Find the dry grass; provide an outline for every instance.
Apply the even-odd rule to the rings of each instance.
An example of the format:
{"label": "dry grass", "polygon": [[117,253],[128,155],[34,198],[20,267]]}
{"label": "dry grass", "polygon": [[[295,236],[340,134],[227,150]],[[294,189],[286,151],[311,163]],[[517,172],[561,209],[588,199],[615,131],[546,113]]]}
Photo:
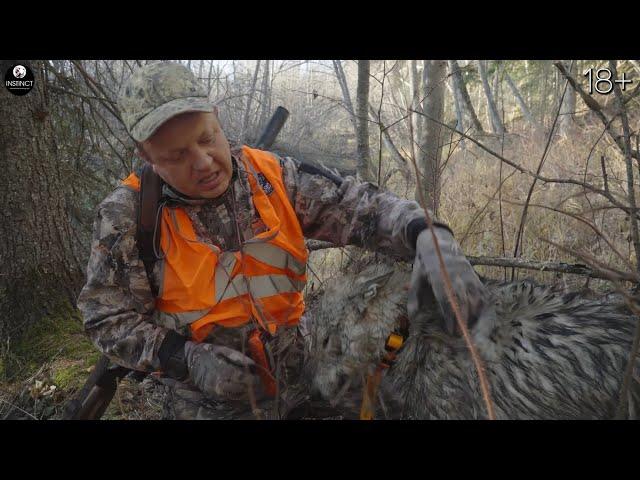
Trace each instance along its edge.
{"label": "dry grass", "polygon": [[[437,216],[452,227],[466,254],[474,256],[513,256],[515,241],[524,203],[533,178],[503,163],[500,177],[500,160],[467,141],[464,150],[455,139],[451,146],[445,145],[443,156],[447,160],[442,175],[441,205]],[[521,256],[526,259],[548,262],[586,263],[583,259],[577,258],[545,241],[549,241],[592,256],[607,265],[620,270],[629,270],[625,261],[634,265],[636,261],[631,241],[629,219],[622,210],[614,208],[608,200],[577,185],[538,182],[531,199],[522,240]],[[602,136],[602,127],[595,124],[578,128],[571,138],[554,137],[541,172],[543,176],[556,179],[572,179],[589,183],[599,188],[604,188],[600,157],[604,155],[610,192],[621,202],[627,203],[626,168],[623,155],[609,138]],[[536,171],[547,139],[524,131],[507,134],[504,139],[489,135],[477,139],[486,146],[530,171]],[[595,291],[603,291],[609,288],[609,282],[575,275],[520,270],[516,278],[528,277],[546,284],[557,284],[570,289],[588,286]],[[346,262],[349,249],[312,252],[310,281],[320,284],[315,275],[323,280],[332,275]],[[412,199],[414,188],[397,173],[392,175],[386,185],[387,189],[402,197]],[[624,259],[619,258],[600,236],[586,224],[561,212],[587,219],[609,238]],[[478,266],[479,273],[495,279],[505,278],[505,268]],[[638,197],[638,168],[634,165],[636,193]],[[383,176],[389,160],[383,154]]]}
{"label": "dry grass", "polygon": [[[500,176],[500,160],[472,145],[468,145],[466,150],[458,150],[452,156],[443,174],[443,186],[439,216],[451,225],[461,242],[466,254],[478,256],[512,256],[517,232],[526,196],[533,180],[531,176],[517,172],[507,164],[502,166],[503,185],[499,194]],[[633,265],[636,261],[630,238],[628,217],[622,210],[611,208],[610,202],[597,194],[586,192],[581,186],[538,181],[530,203],[522,244],[522,256],[533,260],[575,263],[584,263],[581,259],[573,257],[544,241],[548,240],[574,250],[587,253],[608,265],[623,270],[628,268],[595,232],[582,222],[569,216],[543,207],[548,207],[586,218],[608,237],[619,252]],[[605,156],[609,187],[616,197],[626,203],[626,171],[623,156],[607,139],[599,139],[602,129],[591,127],[580,130],[573,138],[557,138],[553,141],[541,173],[545,177],[585,181],[603,189],[603,181],[600,160],[601,155]],[[503,141],[493,138],[483,142],[496,152],[503,152],[503,156],[532,171],[536,170],[543,154],[544,140],[511,134]],[[527,271],[525,275],[547,284],[560,280],[573,287],[585,282],[583,277]],[[493,277],[501,277],[503,269],[495,267],[479,267],[480,272]],[[603,286],[607,282],[592,280],[591,285]],[[501,219],[504,233],[502,238]]]}

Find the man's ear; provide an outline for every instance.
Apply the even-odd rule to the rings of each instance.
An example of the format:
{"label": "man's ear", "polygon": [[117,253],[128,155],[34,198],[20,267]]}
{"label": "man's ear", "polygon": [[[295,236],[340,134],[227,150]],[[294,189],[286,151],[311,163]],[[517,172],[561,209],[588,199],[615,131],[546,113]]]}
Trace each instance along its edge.
{"label": "man's ear", "polygon": [[136,154],[141,158],[147,162],[151,164],[153,164],[150,157],[144,149],[144,147],[142,143],[138,142],[137,144],[136,142]]}
{"label": "man's ear", "polygon": [[147,152],[146,152],[142,143],[138,142],[137,144],[136,142],[136,152],[139,157],[149,164],[150,164],[154,172],[159,175],[159,174],[157,170],[157,166],[151,159],[151,158]]}

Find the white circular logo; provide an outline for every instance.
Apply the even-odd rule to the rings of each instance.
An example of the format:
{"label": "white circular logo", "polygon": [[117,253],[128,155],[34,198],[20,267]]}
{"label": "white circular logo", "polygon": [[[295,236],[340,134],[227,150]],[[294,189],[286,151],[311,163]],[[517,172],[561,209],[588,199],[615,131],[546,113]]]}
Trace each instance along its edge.
{"label": "white circular logo", "polygon": [[26,69],[24,66],[20,65],[16,65],[13,70],[13,74],[15,78],[20,79],[25,77],[26,73]]}

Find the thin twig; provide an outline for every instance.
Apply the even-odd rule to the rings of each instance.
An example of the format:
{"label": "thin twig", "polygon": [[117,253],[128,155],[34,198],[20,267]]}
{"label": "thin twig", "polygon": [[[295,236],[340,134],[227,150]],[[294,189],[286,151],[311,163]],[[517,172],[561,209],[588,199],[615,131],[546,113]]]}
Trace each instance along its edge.
{"label": "thin twig", "polygon": [[605,159],[604,155],[601,155],[601,168],[603,176],[604,188],[606,192],[609,192],[608,179],[607,171],[606,170]]}
{"label": "thin twig", "polygon": [[630,382],[633,375],[634,368],[640,347],[640,311],[637,309],[634,301],[630,301],[625,294],[625,299],[628,306],[636,316],[637,320],[634,336],[628,362],[626,368],[622,387],[621,387],[616,415],[616,419],[623,419],[627,416],[623,413],[627,405],[627,394]]}
{"label": "thin twig", "polygon": [[[534,270],[542,272],[554,272],[579,275],[606,280],[611,280],[611,276],[607,273],[600,270],[594,269],[581,264],[572,264],[561,262],[540,262],[520,258],[516,259],[509,257],[482,257],[466,256],[472,265],[491,266],[495,267],[516,268],[528,270]],[[628,281],[637,282],[630,278]]]}
{"label": "thin twig", "polygon": [[[515,170],[506,177],[502,179],[498,187],[491,197],[483,207],[483,208],[479,210],[477,214],[468,225],[460,239],[460,245],[463,245],[467,238],[470,233],[472,227],[475,223],[482,215],[488,206],[495,197],[496,194],[501,193],[501,190],[504,183],[515,174]],[[502,234],[502,243],[504,247],[504,230],[505,229],[501,228]],[[501,205],[500,206],[500,212],[501,210]],[[502,162],[500,165],[502,166]],[[502,213],[501,218],[502,220]]]}
{"label": "thin twig", "polygon": [[324,283],[322,280],[316,273],[312,268],[310,264],[308,262],[307,267],[319,282],[321,287],[324,287]]}
{"label": "thin twig", "polygon": [[633,209],[617,200],[612,194],[594,186],[574,179],[558,179],[545,177],[535,173],[521,166],[492,150],[470,136],[444,123],[437,120],[422,112],[410,110],[428,118],[432,121],[452,130],[469,140],[488,153],[503,162],[511,166],[519,171],[546,183],[570,184],[580,186],[600,195],[608,199],[613,205],[629,214],[633,213]]}
{"label": "thin twig", "polygon": [[[598,237],[603,239],[616,255],[633,271],[634,267],[624,255],[617,250],[613,243],[604,233],[600,231],[594,223],[583,217],[573,213],[547,206],[538,204],[529,204],[532,206],[549,210],[568,216],[586,224],[595,232]],[[507,200],[503,200],[507,203],[517,205],[522,205],[521,203]]]}
{"label": "thin twig", "polygon": [[[495,421],[495,412],[489,389],[489,385],[483,364],[476,350],[466,325],[462,318],[453,289],[449,275],[444,262],[438,241],[436,237],[432,219],[426,206],[424,195],[421,189],[417,186],[421,205],[425,214],[426,221],[433,240],[440,267],[440,272],[442,276],[446,294],[455,316],[458,327],[462,333],[466,344],[471,356],[478,375],[482,396],[487,410],[488,418]],[[418,168],[414,158],[412,161],[416,174],[416,178],[419,178]]]}
{"label": "thin twig", "polygon": [[108,96],[101,84],[91,77],[91,76],[78,61],[72,60],[71,62],[81,74],[85,81],[85,83],[98,97],[98,93],[101,93],[104,99],[100,101],[106,109],[124,126],[124,122],[116,110],[117,106],[116,102],[108,98]]}
{"label": "thin twig", "polygon": [[[514,247],[513,257],[517,258],[521,252],[521,246],[523,239],[523,234],[528,212],[528,206],[530,202],[538,179],[535,177],[528,191],[526,199],[521,214]],[[570,82],[566,81],[551,128],[548,135],[544,150],[536,171],[536,175],[539,175],[547,157],[555,129],[569,84]],[[511,280],[514,281],[515,269],[512,269],[511,276]],[[570,69],[574,62],[573,59],[569,68]]]}
{"label": "thin twig", "polygon": [[[607,280],[611,280],[611,276],[599,270],[595,270],[580,264],[572,264],[564,262],[542,262],[520,258],[516,259],[509,257],[473,256],[465,256],[473,266],[481,266],[512,267],[523,269],[553,272],[566,273],[580,275]],[[330,242],[315,241],[307,248],[312,251],[331,248],[340,248]],[[636,283],[636,279],[630,277],[624,279]],[[534,203],[530,206],[537,206]]]}
{"label": "thin twig", "polygon": [[[34,420],[38,420],[39,419],[30,413],[24,410],[18,406],[1,398],[0,397],[0,401],[1,401],[7,404],[11,407],[18,410],[34,419]],[[11,410],[9,410],[8,414],[2,419],[4,419],[8,418],[8,416],[11,412]]]}
{"label": "thin twig", "polygon": [[122,417],[126,417],[126,416],[122,402],[121,396],[120,381],[116,386],[116,391],[115,393],[118,405],[119,410]]}
{"label": "thin twig", "polygon": [[[631,154],[631,139],[628,118],[621,91],[619,85],[613,81],[613,87],[615,96],[618,103],[619,113],[621,117],[623,129],[623,141],[627,179],[627,192],[629,204],[633,210],[636,206],[634,186],[633,164]],[[636,269],[640,268],[640,238],[638,230],[638,224],[636,215],[629,215],[631,235],[636,256]],[[608,63],[614,79],[617,75],[616,66],[616,62],[612,60]]]}
{"label": "thin twig", "polygon": [[[633,209],[636,205],[634,186],[634,182],[630,131],[628,118],[622,93],[618,84],[613,81],[613,87],[622,121],[624,150],[627,175],[628,191],[629,203]],[[633,344],[625,373],[622,387],[619,394],[619,399],[616,417],[620,419],[624,417],[623,413],[627,405],[627,394],[630,381],[634,368],[635,361],[640,341],[640,317],[637,321]],[[629,216],[631,232],[631,236],[633,241],[636,257],[636,271],[640,266],[640,242],[637,219],[635,215]],[[613,78],[617,77],[616,61],[610,60],[609,65]]]}
{"label": "thin twig", "polygon": [[[610,120],[605,116],[599,103],[590,95],[585,92],[580,85],[565,68],[560,62],[554,62],[554,64],[571,85],[580,96],[584,102],[590,109],[600,120],[605,126],[610,137],[622,152],[625,152],[624,140],[611,129],[611,125],[613,118]],[[622,100],[625,104],[639,92],[640,82],[626,100]],[[640,160],[640,152],[636,151],[631,151],[631,156]],[[615,118],[621,112],[619,112],[613,117]]]}
{"label": "thin twig", "polygon": [[637,284],[640,283],[640,276],[638,273],[631,271],[624,272],[613,268],[598,260],[592,256],[563,245],[561,245],[549,239],[538,236],[536,237],[541,241],[547,243],[584,261],[593,269],[605,277],[600,277],[613,282],[621,280]]}
{"label": "thin twig", "polygon": [[584,173],[583,180],[586,184],[587,178],[589,161],[596,147],[606,132],[606,128],[605,128],[598,137],[591,147],[586,159],[585,164],[585,168]]}

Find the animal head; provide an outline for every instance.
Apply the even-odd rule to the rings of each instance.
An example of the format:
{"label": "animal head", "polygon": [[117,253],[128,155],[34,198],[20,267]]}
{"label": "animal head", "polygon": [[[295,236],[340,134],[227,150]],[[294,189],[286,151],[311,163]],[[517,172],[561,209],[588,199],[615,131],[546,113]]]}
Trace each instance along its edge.
{"label": "animal head", "polygon": [[340,277],[326,283],[323,295],[308,313],[309,323],[307,371],[312,381],[312,388],[325,398],[337,401],[349,388],[357,386],[383,356],[386,337],[398,327],[401,316],[406,314],[407,285],[410,277],[410,272],[401,268],[382,265],[372,265],[359,274]]}
{"label": "animal head", "polygon": [[[576,294],[560,294],[547,287],[528,281],[506,283],[486,282],[490,299],[477,322],[469,331],[488,374],[497,414],[501,418],[606,418],[617,404],[620,386],[628,360],[636,319],[613,299],[605,298],[587,300]],[[364,379],[382,359],[387,335],[398,327],[398,321],[406,312],[408,272],[396,267],[372,266],[358,274],[339,277],[327,283],[322,297],[309,310],[309,347],[306,377],[311,381],[312,390],[347,413],[356,413],[362,399]],[[427,308],[425,314],[411,320],[409,335],[393,367],[387,371],[379,390],[380,406],[386,405],[384,416],[398,414],[404,418],[484,418],[484,405],[479,389],[476,371],[463,339],[448,334],[436,308]],[[640,388],[634,383],[630,401],[632,416],[637,415],[640,396]]]}
{"label": "animal head", "polygon": [[[322,296],[310,306],[305,316],[307,333],[307,359],[305,365],[305,378],[310,379],[312,391],[335,404],[343,405],[350,400],[344,396],[349,392],[357,392],[359,398],[363,382],[381,360],[385,352],[385,343],[390,333],[399,329],[402,317],[406,318],[408,289],[411,276],[411,268],[402,264],[388,265],[373,264],[359,273],[337,277],[326,282]],[[409,325],[410,337],[420,335],[439,338],[457,347],[462,341],[448,333],[439,308],[432,297],[422,302],[423,308],[419,316]],[[492,326],[495,313],[490,304],[473,329],[475,333],[480,332],[484,337]]]}

